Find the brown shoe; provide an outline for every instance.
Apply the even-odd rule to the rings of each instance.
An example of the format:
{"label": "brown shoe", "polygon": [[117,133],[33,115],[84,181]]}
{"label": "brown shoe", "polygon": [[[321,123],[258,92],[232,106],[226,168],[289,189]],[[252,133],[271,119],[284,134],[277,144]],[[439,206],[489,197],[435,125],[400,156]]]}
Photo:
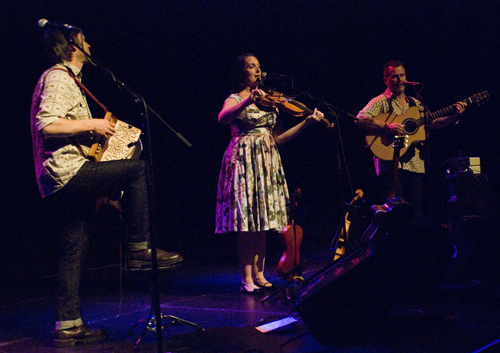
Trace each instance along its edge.
{"label": "brown shoe", "polygon": [[55,333],[54,343],[56,347],[60,347],[73,346],[77,343],[86,343],[104,340],[108,337],[103,330],[99,329],[93,329],[85,325],[81,325],[81,326],[70,329],[64,330],[56,330]]}
{"label": "brown shoe", "polygon": [[[152,253],[151,249],[144,250],[134,251],[129,252],[128,257],[127,264],[129,268],[136,269],[148,269],[152,267]],[[179,253],[173,252],[167,252],[158,248],[156,251],[158,267],[172,266],[178,264],[183,261],[183,257]]]}

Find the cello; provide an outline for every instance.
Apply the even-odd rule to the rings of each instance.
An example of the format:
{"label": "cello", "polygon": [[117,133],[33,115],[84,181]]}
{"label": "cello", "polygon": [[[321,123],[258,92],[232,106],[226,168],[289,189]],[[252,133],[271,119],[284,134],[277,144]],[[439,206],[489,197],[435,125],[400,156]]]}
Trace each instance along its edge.
{"label": "cello", "polygon": [[290,219],[289,223],[282,231],[281,235],[286,245],[286,248],[277,266],[277,271],[279,278],[289,281],[295,276],[300,275],[302,271],[300,267],[300,247],[303,235],[303,229],[293,221],[293,217],[296,208],[298,204],[298,200],[301,196],[301,192],[300,188],[296,188],[293,194],[290,209]]}

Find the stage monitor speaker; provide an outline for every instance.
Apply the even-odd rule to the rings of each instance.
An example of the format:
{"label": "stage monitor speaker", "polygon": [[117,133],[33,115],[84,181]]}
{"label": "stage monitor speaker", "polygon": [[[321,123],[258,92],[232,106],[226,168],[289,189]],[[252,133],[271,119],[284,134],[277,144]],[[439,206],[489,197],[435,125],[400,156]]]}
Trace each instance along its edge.
{"label": "stage monitor speaker", "polygon": [[453,213],[451,216],[458,216],[464,218],[473,218],[492,219],[494,216],[494,203],[492,190],[486,174],[462,173],[448,179],[450,183],[450,193],[454,197],[458,214]]}
{"label": "stage monitor speaker", "polygon": [[[362,242],[347,255],[329,264],[312,276],[301,282],[297,290],[296,309],[309,330],[319,343],[326,345],[358,343],[364,340],[370,340],[380,335],[381,328],[387,326],[390,311],[393,304],[399,296],[407,298],[427,295],[433,291],[444,276],[447,263],[453,253],[453,248],[440,227],[431,223],[427,224],[421,218],[416,227],[402,227],[392,234],[383,232],[367,242]],[[406,224],[406,220],[400,222]]]}
{"label": "stage monitor speaker", "polygon": [[306,326],[319,343],[326,346],[330,345],[357,342],[378,332],[379,327],[387,317],[396,295],[398,265],[390,262],[390,255],[374,251],[368,243],[361,243],[356,249],[349,254],[325,267],[317,273],[301,283],[298,289],[296,309]]}

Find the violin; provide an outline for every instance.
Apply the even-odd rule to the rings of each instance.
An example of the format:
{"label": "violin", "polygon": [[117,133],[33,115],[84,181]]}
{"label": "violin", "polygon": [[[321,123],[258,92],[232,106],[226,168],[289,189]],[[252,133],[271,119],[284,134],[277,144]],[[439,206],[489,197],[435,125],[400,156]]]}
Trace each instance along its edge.
{"label": "violin", "polygon": [[[283,94],[272,90],[268,91],[266,96],[260,98],[256,103],[258,106],[266,108],[276,108],[279,110],[291,115],[295,117],[302,117],[308,114],[310,115],[314,113],[314,110],[312,110],[302,103],[294,100],[294,99],[287,97]],[[326,118],[322,117],[321,122],[325,124],[328,129],[334,128],[334,124],[331,124]]]}
{"label": "violin", "polygon": [[293,222],[293,212],[297,205],[298,199],[301,195],[301,191],[298,187],[292,196],[291,209],[291,215],[289,224],[284,228],[281,235],[286,245],[286,248],[277,266],[277,270],[278,276],[282,279],[289,281],[295,276],[301,276],[300,259],[300,247],[303,235],[303,229],[298,225]]}

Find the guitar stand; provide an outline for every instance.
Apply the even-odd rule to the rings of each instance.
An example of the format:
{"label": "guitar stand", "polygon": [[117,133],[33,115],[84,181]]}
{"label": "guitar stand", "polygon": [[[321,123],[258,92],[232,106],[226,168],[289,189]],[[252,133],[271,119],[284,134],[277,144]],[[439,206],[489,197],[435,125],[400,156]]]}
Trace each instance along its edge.
{"label": "guitar stand", "polygon": [[348,237],[349,235],[349,224],[351,223],[347,218],[351,209],[357,210],[360,207],[354,204],[356,201],[363,196],[363,190],[358,189],[350,203],[344,203],[345,207],[341,221],[333,238],[330,245],[329,249],[334,251],[334,260],[335,260],[343,256],[347,250],[347,246],[349,241]]}
{"label": "guitar stand", "polygon": [[349,209],[350,206],[348,205],[344,213],[341,221],[338,227],[335,235],[331,242],[329,249],[332,250],[336,251],[338,249],[341,238],[342,233],[346,235],[346,229],[344,216],[348,213]]}

